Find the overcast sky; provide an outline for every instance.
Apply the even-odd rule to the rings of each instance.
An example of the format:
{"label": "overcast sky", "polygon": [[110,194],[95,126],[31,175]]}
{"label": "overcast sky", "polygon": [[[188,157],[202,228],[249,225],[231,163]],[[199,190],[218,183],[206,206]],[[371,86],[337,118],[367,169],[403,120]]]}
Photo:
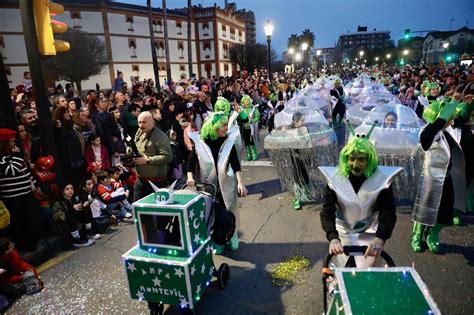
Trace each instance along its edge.
{"label": "overcast sky", "polygon": [[[271,20],[274,25],[274,34],[272,38],[272,45],[281,59],[281,53],[285,50],[288,37],[293,33],[301,33],[305,28],[309,28],[315,35],[316,39],[315,46],[319,48],[328,47],[333,47],[341,34],[356,31],[358,25],[367,26],[369,30],[374,29],[391,31],[391,36],[395,43],[403,36],[404,30],[408,28],[413,31],[422,30],[449,30],[451,18],[455,20],[451,24],[453,30],[466,26],[466,22],[470,28],[474,28],[474,0],[334,0],[235,0],[238,9],[244,8],[256,12],[257,42],[266,43],[263,27],[267,19]],[[225,0],[193,0],[192,5],[212,6],[215,2],[219,7],[224,7]],[[167,0],[168,9],[187,6],[187,0]],[[128,1],[118,1],[146,5],[146,0],[132,0]],[[152,5],[156,7],[162,7],[162,0],[153,0]]]}

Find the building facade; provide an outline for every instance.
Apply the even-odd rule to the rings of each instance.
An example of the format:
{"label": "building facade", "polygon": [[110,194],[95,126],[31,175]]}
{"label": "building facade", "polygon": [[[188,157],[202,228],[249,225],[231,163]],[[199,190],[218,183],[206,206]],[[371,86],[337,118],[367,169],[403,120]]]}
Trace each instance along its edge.
{"label": "building facade", "polygon": [[[105,44],[108,62],[100,74],[90,78],[82,83],[83,89],[94,89],[97,83],[104,89],[111,87],[117,71],[123,71],[125,80],[137,76],[141,79],[154,78],[147,7],[107,1],[82,1],[62,0],[65,10],[63,14],[57,15],[55,19],[66,23],[69,27],[83,31],[100,38]],[[181,74],[188,75],[188,41],[191,41],[192,53],[192,72],[199,76],[209,77],[213,76],[230,75],[235,69],[227,58],[226,53],[230,44],[245,42],[245,21],[214,5],[208,8],[194,6],[191,21],[191,37],[187,38],[188,15],[182,10],[167,10],[168,40],[172,81],[178,81]],[[9,81],[14,85],[19,84],[23,79],[23,72],[29,70],[22,28],[20,11],[18,1],[3,1],[0,5],[0,44]],[[166,65],[163,10],[159,9],[152,9],[153,32],[159,68],[160,84],[166,79]]]}
{"label": "building facade", "polygon": [[246,43],[256,44],[256,20],[254,11],[243,9],[237,10],[237,5],[235,2],[229,3],[225,0],[225,10],[229,11],[229,13],[233,14],[238,17],[239,17],[245,22],[246,36]]}
{"label": "building facade", "polygon": [[340,64],[347,59],[352,59],[356,55],[358,51],[369,48],[372,49],[389,47],[391,43],[390,31],[378,31],[375,29],[372,31],[367,31],[367,27],[363,27],[359,26],[357,32],[353,33],[348,33],[340,35],[335,49],[333,61]]}
{"label": "building facade", "polygon": [[430,64],[437,63],[441,60],[450,57],[448,61],[455,61],[460,60],[460,56],[465,53],[469,54],[474,52],[474,29],[470,29],[466,27],[460,29],[455,31],[447,31],[431,32],[427,34],[424,40],[422,51],[422,58],[425,63]]}

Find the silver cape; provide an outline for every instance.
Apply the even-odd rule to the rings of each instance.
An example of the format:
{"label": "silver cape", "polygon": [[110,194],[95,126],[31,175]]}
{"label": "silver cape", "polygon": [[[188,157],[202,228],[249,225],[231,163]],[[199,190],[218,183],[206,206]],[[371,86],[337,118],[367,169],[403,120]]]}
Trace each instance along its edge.
{"label": "silver cape", "polygon": [[418,189],[412,216],[413,221],[426,225],[432,226],[436,224],[438,212],[442,195],[443,185],[445,180],[450,159],[452,163],[452,167],[450,171],[453,181],[455,196],[454,208],[465,211],[466,190],[465,163],[463,153],[459,143],[459,139],[453,128],[450,126],[445,129],[455,141],[455,146],[451,152],[445,136],[442,131],[437,134],[432,144],[425,154],[420,182]]}

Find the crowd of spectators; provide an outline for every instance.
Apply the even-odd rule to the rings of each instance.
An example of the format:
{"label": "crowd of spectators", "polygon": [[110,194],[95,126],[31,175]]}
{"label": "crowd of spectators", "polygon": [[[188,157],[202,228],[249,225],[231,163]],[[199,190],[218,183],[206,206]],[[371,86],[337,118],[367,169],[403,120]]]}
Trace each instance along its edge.
{"label": "crowd of spectators", "polygon": [[[45,144],[39,125],[30,74],[25,72],[25,81],[9,92],[18,122],[18,148],[7,140],[2,139],[0,195],[11,215],[11,224],[0,231],[0,236],[12,239],[20,251],[35,251],[38,240],[52,234],[61,235],[71,247],[91,246],[101,233],[110,233],[118,222],[130,220],[136,174],[133,165],[123,163],[130,151],[130,139],[134,139],[139,129],[139,114],[148,111],[154,119],[154,128],[158,128],[168,136],[173,156],[166,179],[170,183],[186,174],[186,163],[193,145],[186,133],[199,130],[213,109],[213,105],[219,96],[228,99],[236,111],[243,94],[249,95],[260,112],[260,128],[271,127],[271,117],[283,107],[286,100],[303,87],[314,82],[321,73],[275,73],[269,80],[264,72],[242,73],[229,77],[200,78],[181,76],[179,81],[157,88],[152,79],[140,81],[137,77],[126,83],[120,70],[112,88],[108,90],[90,90],[83,95],[69,84],[48,89],[54,139],[58,152],[56,159],[46,153]],[[326,71],[326,75],[336,74],[346,83],[354,79],[362,70],[384,77],[383,83],[409,107],[416,101],[415,91],[420,89],[420,84],[426,80],[439,83],[443,93],[455,87],[461,92],[472,91],[474,66],[467,67],[439,65],[412,67],[390,67],[382,69],[336,68]],[[12,175],[14,181],[21,176],[31,176],[31,189],[27,192],[35,199],[27,202],[24,194],[20,200],[5,186],[7,169],[12,157],[26,167],[18,166],[18,172]],[[19,214],[24,206],[29,207],[27,214]]]}

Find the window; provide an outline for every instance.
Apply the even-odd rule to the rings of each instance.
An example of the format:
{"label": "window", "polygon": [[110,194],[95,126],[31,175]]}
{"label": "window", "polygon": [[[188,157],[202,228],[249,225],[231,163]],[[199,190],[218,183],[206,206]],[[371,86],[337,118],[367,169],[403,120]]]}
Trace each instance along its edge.
{"label": "window", "polygon": [[181,72],[185,72],[186,70],[184,65],[180,65],[180,70]]}
{"label": "window", "polygon": [[159,67],[159,71],[166,71],[166,67],[163,65]]}
{"label": "window", "polygon": [[162,20],[153,20],[153,31],[155,32],[162,33],[163,31],[162,26],[163,28],[163,25]]}
{"label": "window", "polygon": [[203,49],[205,50],[209,50],[211,49],[211,45],[210,41],[204,41],[203,45]]}
{"label": "window", "polygon": [[71,19],[81,19],[81,15],[79,11],[71,11],[70,13]]}
{"label": "window", "polygon": [[177,34],[180,35],[182,35],[182,23],[180,21],[176,21]]}
{"label": "window", "polygon": [[226,59],[228,58],[228,54],[229,46],[227,43],[223,43],[223,58]]}
{"label": "window", "polygon": [[227,76],[225,77],[229,76],[229,66],[228,64],[224,64],[224,76]]}
{"label": "window", "polygon": [[179,59],[184,59],[184,46],[183,42],[178,42],[177,44],[179,56]]}
{"label": "window", "polygon": [[2,36],[0,36],[0,48],[5,48],[5,44],[4,37]]}
{"label": "window", "polygon": [[231,28],[230,31],[230,38],[235,40],[235,29]]}
{"label": "window", "polygon": [[139,70],[139,65],[137,64],[132,64],[132,72],[137,72],[138,74]]}
{"label": "window", "polygon": [[128,44],[129,48],[131,51],[131,58],[137,58],[136,52],[136,48],[137,48],[135,39],[133,39],[129,38],[128,40]]}
{"label": "window", "polygon": [[202,25],[202,29],[205,30],[205,29],[209,30],[209,22],[204,22]]}
{"label": "window", "polygon": [[165,54],[165,50],[164,48],[165,46],[163,41],[155,41],[155,46],[157,50],[157,55],[159,58],[163,58]]}
{"label": "window", "polygon": [[133,26],[134,21],[133,20],[133,16],[131,15],[126,15],[126,22],[128,25],[128,29],[126,30],[130,31],[134,31]]}
{"label": "window", "polygon": [[79,11],[71,11],[70,15],[73,22],[73,29],[80,29],[81,27],[80,22],[81,16]]}
{"label": "window", "polygon": [[226,37],[226,30],[227,32],[226,27],[225,25],[222,25],[221,30],[222,28],[222,36],[225,37]]}

